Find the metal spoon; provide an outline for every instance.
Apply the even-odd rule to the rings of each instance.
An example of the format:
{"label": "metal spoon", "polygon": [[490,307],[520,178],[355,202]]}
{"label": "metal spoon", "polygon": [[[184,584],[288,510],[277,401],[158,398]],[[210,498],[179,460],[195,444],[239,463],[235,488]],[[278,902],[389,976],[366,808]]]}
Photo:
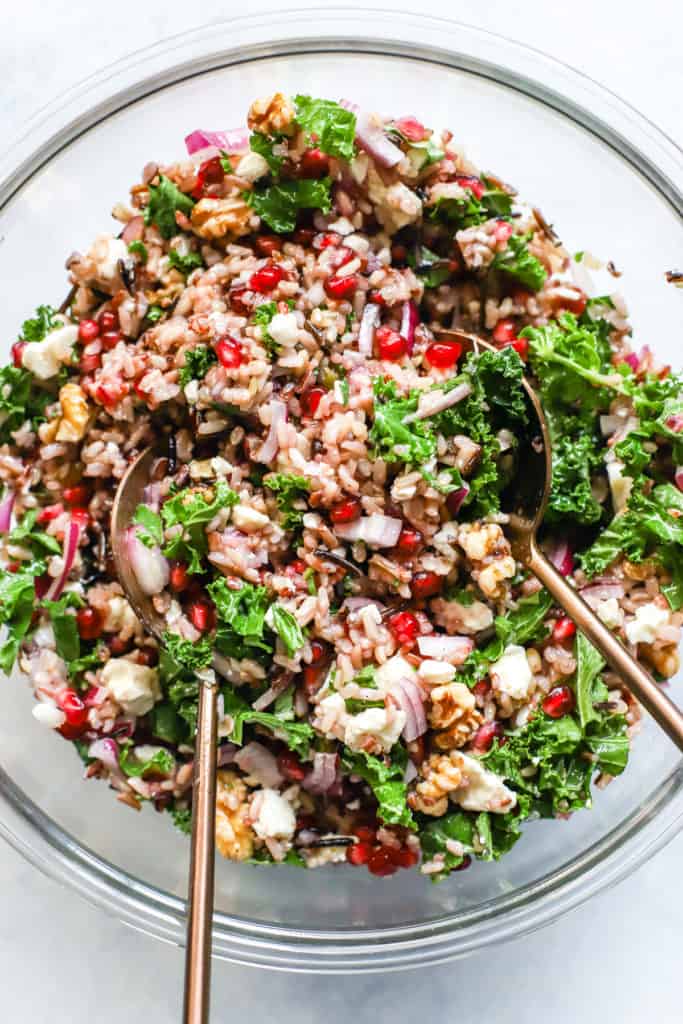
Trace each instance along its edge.
{"label": "metal spoon", "polygon": [[[677,746],[683,751],[683,713],[667,696],[653,678],[629,653],[620,641],[603,623],[578,593],[557,570],[538,547],[537,533],[544,517],[551,487],[552,454],[548,425],[538,396],[525,377],[522,383],[537,424],[531,424],[530,435],[536,435],[537,442],[520,446],[520,459],[514,482],[514,493],[510,495],[508,533],[514,558],[536,576],[558,604],[570,617],[616,672],[626,683],[630,690]],[[495,350],[494,346],[475,336],[453,330],[438,330],[438,339],[456,340],[469,350],[484,348]]]}
{"label": "metal spoon", "polygon": [[[217,736],[217,683],[199,678],[199,702],[193,780],[191,854],[189,873],[184,1005],[183,1024],[209,1024],[211,945],[214,890]],[[160,640],[165,627],[164,619],[155,611],[151,598],[142,592],[131,566],[126,549],[125,536],[138,504],[144,504],[143,493],[150,480],[153,465],[162,453],[148,447],[130,466],[119,484],[112,509],[111,522],[112,549],[118,578],[131,605],[147,630]]]}

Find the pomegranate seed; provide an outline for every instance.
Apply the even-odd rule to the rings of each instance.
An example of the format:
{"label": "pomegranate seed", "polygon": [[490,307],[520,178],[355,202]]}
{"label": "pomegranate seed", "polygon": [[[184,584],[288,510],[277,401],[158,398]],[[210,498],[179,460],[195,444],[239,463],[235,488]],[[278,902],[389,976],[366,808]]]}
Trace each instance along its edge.
{"label": "pomegranate seed", "polygon": [[249,282],[249,286],[252,290],[262,293],[270,292],[275,289],[280,282],[285,276],[285,271],[277,264],[270,263],[265,265],[251,275]]}
{"label": "pomegranate seed", "polygon": [[393,862],[398,866],[402,868],[409,869],[413,867],[418,863],[419,857],[418,851],[408,846],[404,846],[396,850],[393,850]]}
{"label": "pomegranate seed", "polygon": [[473,692],[477,697],[484,698],[488,695],[491,689],[491,683],[487,680],[482,680],[476,684],[473,688]]}
{"label": "pomegranate seed", "polygon": [[502,347],[510,346],[517,352],[521,359],[526,359],[528,352],[528,340],[525,338],[518,338],[510,342],[506,342]]}
{"label": "pomegranate seed", "polygon": [[277,763],[280,773],[288,780],[294,782],[300,782],[306,777],[306,770],[297,755],[290,751],[286,751],[277,756]]}
{"label": "pomegranate seed", "polygon": [[216,156],[204,161],[200,166],[198,170],[196,182],[192,192],[193,199],[201,199],[204,194],[206,186],[213,184],[220,184],[224,179],[225,173],[222,166],[220,157]]}
{"label": "pomegranate seed", "polygon": [[51,521],[63,513],[64,509],[63,504],[57,503],[43,508],[38,515],[37,522],[41,524]]}
{"label": "pomegranate seed", "polygon": [[386,877],[395,874],[398,869],[397,865],[393,863],[392,856],[387,847],[380,847],[373,850],[368,861],[368,869],[371,874],[380,877]]}
{"label": "pomegranate seed", "polygon": [[309,179],[317,179],[325,177],[329,172],[330,166],[329,157],[319,149],[314,148],[306,150],[302,155],[299,167],[299,177]]}
{"label": "pomegranate seed", "polygon": [[410,527],[404,526],[401,531],[396,547],[397,551],[404,555],[411,555],[417,553],[423,545],[423,536],[420,531]]}
{"label": "pomegranate seed", "polygon": [[544,700],[542,704],[543,711],[550,717],[556,719],[560,718],[574,710],[575,702],[574,692],[567,685],[562,685],[552,689]]}
{"label": "pomegranate seed", "polygon": [[415,615],[407,611],[403,611],[396,613],[389,617],[388,622],[389,627],[397,642],[401,646],[407,646],[412,644],[418,636],[420,630],[419,623]]}
{"label": "pomegranate seed", "polygon": [[243,360],[243,353],[241,345],[233,338],[226,336],[219,340],[216,347],[216,351],[220,364],[227,368],[236,368],[240,366]]}
{"label": "pomegranate seed", "polygon": [[90,498],[91,490],[89,486],[85,484],[81,484],[63,489],[63,498],[65,503],[72,506],[85,506]]}
{"label": "pomegranate seed", "polygon": [[229,300],[232,311],[239,315],[249,317],[251,313],[253,304],[253,300],[247,299],[246,294],[247,290],[246,286],[239,286],[231,289],[229,293]]}
{"label": "pomegranate seed", "polygon": [[561,643],[573,637],[576,632],[576,627],[574,623],[569,617],[563,616],[556,621],[553,628],[553,638],[557,641]]}
{"label": "pomegranate seed", "polygon": [[102,632],[102,615],[97,609],[89,606],[77,610],[76,618],[78,632],[81,638],[85,640],[93,640],[98,638]]}
{"label": "pomegranate seed", "polygon": [[315,387],[308,390],[302,397],[301,401],[303,414],[311,418],[315,416],[321,400],[326,393],[325,389],[319,387]]}
{"label": "pomegranate seed", "polygon": [[437,341],[426,348],[425,356],[431,367],[442,369],[450,369],[456,365],[462,353],[462,345],[457,342],[441,342]]}
{"label": "pomegranate seed", "polygon": [[347,523],[359,517],[361,512],[361,505],[359,499],[355,498],[349,498],[334,505],[330,511],[330,518],[333,523]]}
{"label": "pomegranate seed", "polygon": [[425,127],[414,116],[407,116],[397,120],[394,123],[399,132],[410,142],[420,142],[424,140],[427,133]]}
{"label": "pomegranate seed", "polygon": [[346,858],[349,863],[355,866],[367,864],[372,854],[372,847],[367,843],[359,842],[347,847]]}
{"label": "pomegranate seed", "polygon": [[493,232],[495,241],[500,244],[506,244],[513,233],[513,227],[508,221],[498,220]]}
{"label": "pomegranate seed", "polygon": [[380,326],[375,332],[375,340],[377,347],[379,359],[392,361],[396,361],[402,358],[407,352],[407,341],[401,336],[399,332],[387,326]]}
{"label": "pomegranate seed", "polygon": [[330,298],[339,301],[350,297],[355,293],[358,283],[358,279],[356,275],[349,275],[345,277],[340,277],[334,276],[327,279],[324,284],[325,291]]}
{"label": "pomegranate seed", "polygon": [[81,342],[88,344],[97,338],[100,332],[100,327],[96,320],[90,319],[85,319],[80,321],[78,329],[78,336]]}
{"label": "pomegranate seed", "polygon": [[216,623],[215,607],[207,600],[201,599],[192,603],[189,610],[189,616],[192,623],[199,632],[204,633],[214,628]]}
{"label": "pomegranate seed", "polygon": [[79,371],[84,375],[92,373],[101,366],[101,355],[98,353],[93,353],[86,356],[83,356],[79,362]]}
{"label": "pomegranate seed", "polygon": [[456,177],[456,183],[462,187],[470,190],[475,197],[480,200],[486,190],[484,185],[479,178],[474,176],[460,175]]}
{"label": "pomegranate seed", "polygon": [[311,658],[310,665],[317,665],[325,658],[328,653],[326,646],[320,641],[316,639],[311,642]]}
{"label": "pomegranate seed", "polygon": [[305,690],[307,695],[311,696],[317,692],[322,682],[322,671],[318,666],[308,665],[303,669],[303,681]]}
{"label": "pomegranate seed", "polygon": [[385,306],[386,304],[385,300],[380,290],[372,290],[368,296],[369,301],[377,305],[381,306]]}
{"label": "pomegranate seed", "polygon": [[471,866],[472,860],[471,856],[467,853],[463,858],[461,863],[456,867],[451,870],[456,871],[460,871],[465,870]]}
{"label": "pomegranate seed", "polygon": [[17,341],[12,345],[11,350],[13,365],[18,368],[22,368],[23,364],[23,352],[27,343],[23,341]]}
{"label": "pomegranate seed", "polygon": [[370,826],[366,825],[359,825],[352,829],[352,834],[358,838],[362,842],[371,845],[376,843],[376,830]]}
{"label": "pomegranate seed", "polygon": [[339,246],[335,251],[329,261],[328,266],[331,271],[335,271],[349,262],[356,257],[355,251],[345,246]]}
{"label": "pomegranate seed", "polygon": [[98,317],[97,322],[99,326],[100,332],[109,332],[118,329],[119,323],[117,314],[112,311],[104,311]]}
{"label": "pomegranate seed", "polygon": [[423,599],[434,596],[441,592],[444,578],[433,572],[418,572],[413,576],[411,584],[411,590],[412,596],[416,599]]}
{"label": "pomegranate seed", "polygon": [[87,722],[88,711],[82,699],[76,691],[70,688],[65,688],[56,693],[56,702],[59,707],[65,714],[67,723],[73,727],[83,727]]}
{"label": "pomegranate seed", "polygon": [[311,245],[317,233],[314,228],[301,227],[296,229],[293,235],[293,241],[297,244],[305,246]]}
{"label": "pomegranate seed", "polygon": [[120,380],[111,380],[106,383],[102,383],[98,385],[95,391],[95,397],[102,405],[110,407],[114,406],[124,397],[129,393],[129,386],[127,382]]}
{"label": "pomegranate seed", "polygon": [[316,234],[312,241],[313,248],[319,251],[331,247],[337,247],[341,242],[341,237],[336,231]]}
{"label": "pomegranate seed", "polygon": [[187,567],[184,563],[180,562],[171,567],[169,583],[172,590],[177,593],[181,592],[187,588],[188,584],[188,576]]}
{"label": "pomegranate seed", "polygon": [[90,516],[87,508],[81,507],[72,507],[70,511],[72,521],[76,522],[78,524],[83,528],[87,528],[90,522]]}
{"label": "pomegranate seed", "polygon": [[136,655],[138,664],[144,665],[149,667],[154,666],[158,663],[158,652],[151,648],[144,648],[138,650]]}
{"label": "pomegranate seed", "polygon": [[581,289],[569,287],[554,295],[550,294],[550,303],[554,311],[564,310],[573,313],[578,317],[585,311],[587,303],[587,296]]}
{"label": "pomegranate seed", "polygon": [[104,700],[106,695],[105,688],[95,685],[91,685],[86,692],[84,699],[85,706],[89,708],[96,706]]}
{"label": "pomegranate seed", "polygon": [[117,331],[109,331],[102,333],[101,338],[102,346],[105,351],[109,351],[116,347],[119,342],[123,340],[121,333]]}
{"label": "pomegranate seed", "polygon": [[282,241],[277,235],[259,235],[255,241],[255,247],[261,256],[272,256],[273,253],[282,249]]}
{"label": "pomegranate seed", "polygon": [[501,344],[514,341],[517,337],[517,326],[513,318],[506,318],[498,321],[493,331],[493,338],[496,343]]}
{"label": "pomegranate seed", "polygon": [[472,745],[475,750],[482,753],[487,752],[491,747],[495,739],[502,740],[504,737],[504,732],[502,724],[497,721],[491,721],[485,723],[477,730],[472,738]]}

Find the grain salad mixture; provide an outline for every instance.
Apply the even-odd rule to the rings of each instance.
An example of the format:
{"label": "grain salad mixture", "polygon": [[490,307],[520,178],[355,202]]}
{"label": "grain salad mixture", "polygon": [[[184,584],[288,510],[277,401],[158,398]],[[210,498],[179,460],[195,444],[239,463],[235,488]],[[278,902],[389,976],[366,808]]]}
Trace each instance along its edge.
{"label": "grain salad mixture", "polygon": [[[435,879],[508,852],[531,816],[565,818],[625,768],[640,708],[616,675],[511,554],[501,496],[514,477],[528,418],[521,382],[526,371],[540,392],[553,439],[553,488],[541,542],[556,565],[616,634],[661,680],[677,673],[683,597],[683,381],[645,348],[635,351],[622,297],[593,294],[591,255],[568,253],[542,215],[499,178],[482,172],[465,157],[457,134],[427,128],[414,117],[385,118],[345,103],[277,93],[251,104],[247,130],[188,135],[189,158],[166,166],[150,163],[113,215],[118,225],[66,260],[71,292],[59,311],[43,304],[25,324],[0,381],[1,554],[0,619],[6,628],[0,666],[8,673],[16,662],[34,687],[36,720],[74,744],[89,778],[100,777],[134,810],[149,802],[189,831],[198,679],[217,671],[220,687],[216,844],[232,860],[317,866],[344,861],[382,877],[413,866]],[[116,488],[131,461],[151,443],[160,453],[127,539],[130,564],[167,624],[163,645],[145,633],[116,578],[109,543],[109,519]],[[495,347],[471,351],[442,328],[480,336]]]}

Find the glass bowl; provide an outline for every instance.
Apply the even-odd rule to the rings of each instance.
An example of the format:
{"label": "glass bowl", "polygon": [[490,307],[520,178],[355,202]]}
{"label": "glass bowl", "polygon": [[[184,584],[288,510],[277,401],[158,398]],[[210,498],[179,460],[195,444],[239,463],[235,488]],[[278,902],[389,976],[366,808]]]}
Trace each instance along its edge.
{"label": "glass bowl", "polygon": [[[651,124],[603,88],[534,50],[470,27],[398,13],[330,10],[266,14],[212,26],[165,41],[97,74],[41,112],[0,163],[0,277],[7,283],[0,315],[8,347],[22,319],[40,302],[58,303],[65,293],[64,259],[110,225],[107,213],[150,159],[169,160],[183,154],[183,137],[194,128],[226,128],[242,123],[250,99],[276,89],[349,98],[372,108],[418,116],[428,124],[450,126],[476,162],[505,176],[549,215],[570,250],[585,249],[617,263],[638,338],[680,363],[681,294],[663,279],[683,251],[683,163],[678,148]],[[563,822],[530,822],[516,848],[498,864],[478,864],[438,886],[411,872],[383,882],[352,868],[316,872],[239,866],[218,859],[213,953],[231,961],[295,971],[377,971],[437,963],[538,927],[622,878],[678,831],[683,811],[683,773],[679,754],[648,720],[625,776],[596,796],[594,808]],[[183,943],[189,842],[151,808],[136,816],[100,784],[79,782],[79,765],[72,747],[44,730],[31,716],[28,686],[17,679],[1,687],[0,833],[45,872],[135,927],[170,942]]]}

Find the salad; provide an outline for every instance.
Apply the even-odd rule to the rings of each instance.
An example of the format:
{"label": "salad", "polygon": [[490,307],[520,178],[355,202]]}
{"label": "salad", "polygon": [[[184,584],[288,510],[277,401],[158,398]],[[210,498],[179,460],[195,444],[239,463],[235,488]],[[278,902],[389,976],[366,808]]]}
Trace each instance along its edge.
{"label": "salad", "polygon": [[[275,93],[250,105],[246,130],[191,133],[187,160],[149,165],[113,214],[118,226],[66,261],[71,291],[59,310],[44,304],[24,324],[0,377],[0,619],[5,628],[0,667],[8,674],[17,663],[35,691],[34,718],[74,745],[89,778],[105,779],[119,801],[137,810],[149,802],[188,832],[199,681],[217,672],[220,688],[216,844],[232,860],[314,867],[341,862],[384,877],[414,867],[435,880],[511,850],[529,817],[568,818],[625,768],[641,711],[625,686],[510,552],[502,494],[514,478],[528,419],[521,378],[530,375],[548,416],[553,446],[553,483],[541,542],[552,559],[604,621],[660,680],[676,675],[683,613],[683,379],[633,343],[623,298],[597,292],[589,271],[618,275],[589,254],[567,252],[540,211],[466,158],[457,134],[429,129],[413,116],[390,118],[360,110],[352,103]],[[160,453],[126,538],[132,567],[166,625],[162,644],[146,633],[116,579],[108,536],[115,491],[130,462],[150,444]],[[495,347],[470,353],[445,328],[477,335]]]}

